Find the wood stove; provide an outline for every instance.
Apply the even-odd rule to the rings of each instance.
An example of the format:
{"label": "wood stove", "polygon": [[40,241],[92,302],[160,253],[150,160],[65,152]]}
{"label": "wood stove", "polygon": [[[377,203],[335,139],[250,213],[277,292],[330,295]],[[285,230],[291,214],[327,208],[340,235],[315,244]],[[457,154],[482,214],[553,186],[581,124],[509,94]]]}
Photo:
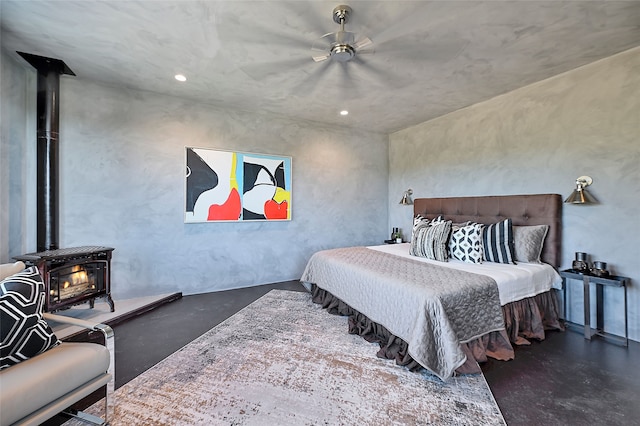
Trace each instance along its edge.
{"label": "wood stove", "polygon": [[115,309],[113,300],[111,296],[110,265],[113,248],[97,246],[80,247],[50,250],[18,256],[14,259],[24,261],[27,266],[37,266],[45,284],[45,291],[48,296],[45,300],[45,310],[51,312],[82,303],[88,302],[93,309],[96,298],[105,297],[112,313]]}
{"label": "wood stove", "polygon": [[37,70],[37,159],[37,252],[14,257],[30,266],[37,266],[43,279],[48,296],[45,302],[45,310],[50,312],[88,301],[92,309],[97,297],[106,297],[112,312],[114,311],[114,304],[110,292],[110,265],[113,248],[98,246],[89,246],[59,249],[59,119],[60,75],[76,75],[62,60],[40,56],[22,52],[16,52]]}

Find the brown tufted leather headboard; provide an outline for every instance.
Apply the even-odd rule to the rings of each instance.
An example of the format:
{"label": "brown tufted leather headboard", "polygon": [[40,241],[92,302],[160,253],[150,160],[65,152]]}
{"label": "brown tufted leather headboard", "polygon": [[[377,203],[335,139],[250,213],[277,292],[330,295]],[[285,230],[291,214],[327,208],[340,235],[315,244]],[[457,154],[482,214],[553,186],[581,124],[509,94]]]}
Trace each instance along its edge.
{"label": "brown tufted leather headboard", "polygon": [[431,218],[440,215],[454,222],[474,221],[479,223],[488,224],[494,223],[511,217],[513,224],[519,226],[548,224],[550,227],[545,240],[541,259],[555,267],[559,267],[561,262],[562,212],[562,197],[558,194],[534,194],[527,195],[486,196],[472,197],[432,198],[415,198],[414,203],[414,215],[419,214]]}

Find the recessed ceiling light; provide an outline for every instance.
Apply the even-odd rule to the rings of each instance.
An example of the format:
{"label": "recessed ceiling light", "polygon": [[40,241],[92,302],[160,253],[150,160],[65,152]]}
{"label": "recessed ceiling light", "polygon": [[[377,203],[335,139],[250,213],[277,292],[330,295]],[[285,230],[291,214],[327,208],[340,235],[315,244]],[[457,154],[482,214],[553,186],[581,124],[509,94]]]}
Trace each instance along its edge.
{"label": "recessed ceiling light", "polygon": [[184,75],[180,74],[176,74],[175,77],[176,80],[181,82],[185,82],[186,81],[186,77]]}
{"label": "recessed ceiling light", "polygon": [[340,115],[345,116],[349,114],[350,113],[346,110],[342,110],[341,112],[340,110]]}

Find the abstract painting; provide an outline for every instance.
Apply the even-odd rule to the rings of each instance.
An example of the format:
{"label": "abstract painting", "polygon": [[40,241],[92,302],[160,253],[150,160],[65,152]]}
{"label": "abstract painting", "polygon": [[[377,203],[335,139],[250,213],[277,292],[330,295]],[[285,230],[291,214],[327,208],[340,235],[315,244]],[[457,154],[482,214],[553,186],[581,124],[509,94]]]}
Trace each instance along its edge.
{"label": "abstract painting", "polygon": [[274,221],[291,220],[291,157],[187,147],[186,152],[185,205],[185,223],[228,221]]}

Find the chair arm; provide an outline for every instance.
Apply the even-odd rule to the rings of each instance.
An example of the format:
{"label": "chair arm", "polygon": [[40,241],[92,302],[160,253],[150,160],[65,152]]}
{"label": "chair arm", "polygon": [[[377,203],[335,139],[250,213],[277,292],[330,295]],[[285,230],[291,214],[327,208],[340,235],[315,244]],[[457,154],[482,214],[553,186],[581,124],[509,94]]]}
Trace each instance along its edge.
{"label": "chair arm", "polygon": [[113,329],[109,326],[105,324],[92,322],[80,319],[48,313],[43,313],[43,317],[48,321],[58,322],[59,323],[77,326],[87,329],[95,331],[99,331],[103,333],[105,337],[105,339],[112,338],[114,334]]}

